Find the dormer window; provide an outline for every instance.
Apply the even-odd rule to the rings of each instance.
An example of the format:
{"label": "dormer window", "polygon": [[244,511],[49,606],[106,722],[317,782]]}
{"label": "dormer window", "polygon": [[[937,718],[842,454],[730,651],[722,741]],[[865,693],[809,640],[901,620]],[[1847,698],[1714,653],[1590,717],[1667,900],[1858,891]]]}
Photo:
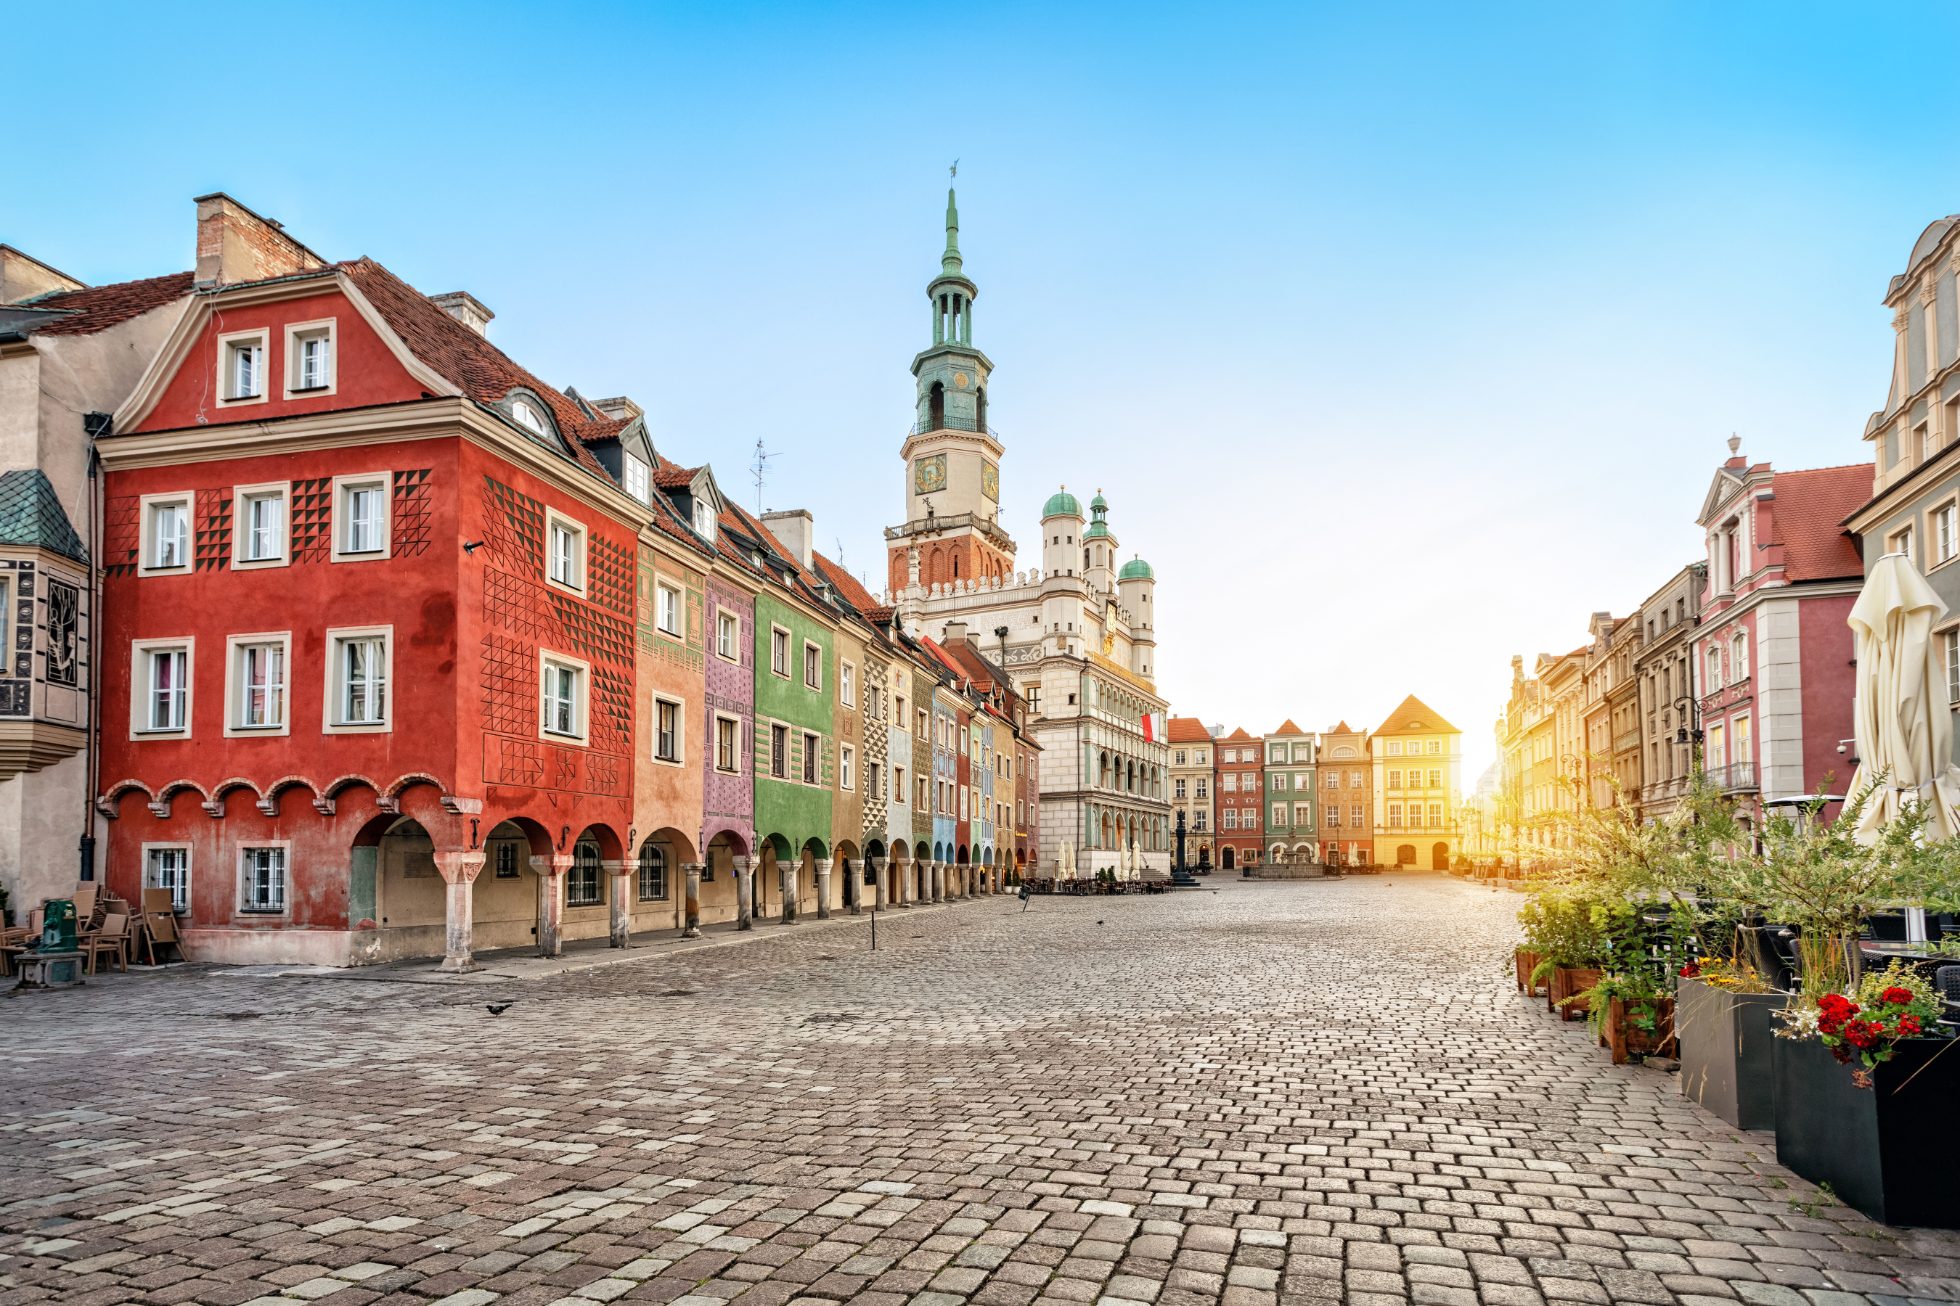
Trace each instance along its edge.
{"label": "dormer window", "polygon": [[693,525],[696,532],[704,537],[711,537],[713,532],[714,513],[711,506],[704,498],[696,497],[693,502]]}
{"label": "dormer window", "polygon": [[537,434],[542,435],[548,434],[548,429],[541,413],[535,405],[526,399],[519,398],[512,401],[511,408],[512,416],[520,425]]}
{"label": "dormer window", "polygon": [[650,502],[651,494],[650,468],[646,463],[630,455],[625,455],[623,463],[624,471],[623,477],[625,490],[634,498],[643,504]]}

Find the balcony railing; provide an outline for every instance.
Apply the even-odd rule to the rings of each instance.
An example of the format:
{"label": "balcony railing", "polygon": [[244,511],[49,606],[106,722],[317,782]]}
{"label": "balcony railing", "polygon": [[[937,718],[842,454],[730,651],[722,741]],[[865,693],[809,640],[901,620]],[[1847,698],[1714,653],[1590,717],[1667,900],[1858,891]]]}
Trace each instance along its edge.
{"label": "balcony railing", "polygon": [[1725,793],[1756,790],[1757,784],[1753,763],[1739,762],[1723,766],[1708,768],[1706,773],[1711,784]]}
{"label": "balcony railing", "polygon": [[915,423],[909,430],[908,435],[917,435],[937,430],[951,430],[973,432],[984,432],[998,441],[1003,439],[997,429],[969,417],[947,415],[928,421]]}

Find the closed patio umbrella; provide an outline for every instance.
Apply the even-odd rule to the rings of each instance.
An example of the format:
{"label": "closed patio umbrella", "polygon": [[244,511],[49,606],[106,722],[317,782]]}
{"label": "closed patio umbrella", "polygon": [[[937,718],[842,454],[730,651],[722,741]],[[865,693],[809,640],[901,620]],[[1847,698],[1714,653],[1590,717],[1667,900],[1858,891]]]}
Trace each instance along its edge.
{"label": "closed patio umbrella", "polygon": [[1849,794],[1860,792],[1869,781],[1881,784],[1862,814],[1856,836],[1863,843],[1876,842],[1879,828],[1898,813],[1904,801],[1916,798],[1930,807],[1925,838],[1940,841],[1960,833],[1960,770],[1952,764],[1953,733],[1943,666],[1930,631],[1947,612],[1946,606],[1904,553],[1887,553],[1876,562],[1850,614],[1856,662],[1854,725],[1859,762]]}

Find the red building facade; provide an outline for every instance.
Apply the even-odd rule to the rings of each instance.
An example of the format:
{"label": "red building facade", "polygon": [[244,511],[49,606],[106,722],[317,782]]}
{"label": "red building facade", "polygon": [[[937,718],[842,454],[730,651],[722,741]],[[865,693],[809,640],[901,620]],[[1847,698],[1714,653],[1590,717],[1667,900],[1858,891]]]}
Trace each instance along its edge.
{"label": "red building facade", "polygon": [[1264,781],[1263,750],[1260,738],[1238,728],[1216,741],[1216,780],[1213,786],[1217,815],[1217,865],[1221,871],[1234,871],[1261,864],[1263,857],[1263,797]]}

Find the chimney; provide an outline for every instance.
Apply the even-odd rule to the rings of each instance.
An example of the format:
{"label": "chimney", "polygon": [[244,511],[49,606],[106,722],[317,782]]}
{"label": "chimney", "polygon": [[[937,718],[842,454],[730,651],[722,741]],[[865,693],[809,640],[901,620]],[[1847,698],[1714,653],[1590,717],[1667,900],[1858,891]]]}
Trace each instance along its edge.
{"label": "chimney", "polygon": [[85,284],[8,245],[0,244],[0,305],[13,305],[45,294],[68,292],[87,288]]}
{"label": "chimney", "polygon": [[967,624],[963,621],[951,621],[946,624],[943,630],[941,643],[947,647],[968,642]]}
{"label": "chimney", "polygon": [[487,337],[487,325],[496,315],[473,296],[465,292],[458,291],[429,297],[431,302],[479,336]]}
{"label": "chimney", "polygon": [[805,570],[811,566],[814,528],[812,515],[808,510],[798,510],[763,513],[761,520]]}
{"label": "chimney", "polygon": [[610,418],[629,421],[643,416],[644,409],[625,395],[591,401],[593,407],[601,413]]}
{"label": "chimney", "polygon": [[286,234],[279,222],[263,217],[221,192],[197,197],[196,285],[205,288],[256,281],[323,268],[327,265],[318,255]]}

